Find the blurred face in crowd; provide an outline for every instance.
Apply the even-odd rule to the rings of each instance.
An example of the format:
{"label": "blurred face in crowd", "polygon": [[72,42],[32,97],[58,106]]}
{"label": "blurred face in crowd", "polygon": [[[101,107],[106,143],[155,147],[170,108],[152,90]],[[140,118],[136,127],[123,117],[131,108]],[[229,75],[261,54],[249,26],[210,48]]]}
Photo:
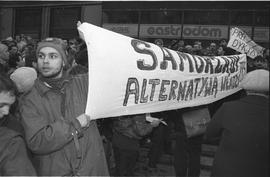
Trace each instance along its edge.
{"label": "blurred face in crowd", "polygon": [[0,44],[0,59],[7,61],[8,61],[9,57],[8,47],[6,45],[2,44]]}
{"label": "blurred face in crowd", "polygon": [[253,62],[254,66],[259,69],[267,69],[268,66],[267,65],[266,59],[265,61],[261,56],[260,59],[254,59]]}
{"label": "blurred face in crowd", "polygon": [[192,46],[190,45],[186,45],[185,47],[185,51],[190,54],[192,54],[193,50]]}
{"label": "blurred face in crowd", "polygon": [[217,51],[219,56],[225,55],[224,54],[224,52],[223,47],[219,47]]}
{"label": "blurred face in crowd", "polygon": [[180,47],[184,47],[185,45],[184,41],[182,40],[181,39],[178,43],[179,48]]}
{"label": "blurred face in crowd", "polygon": [[162,47],[163,45],[163,41],[161,39],[157,39],[156,41],[155,39],[155,44]]}
{"label": "blurred face in crowd", "polygon": [[227,44],[226,40],[222,40],[220,43],[221,46],[227,46]]}
{"label": "blurred face in crowd", "polygon": [[1,92],[0,95],[0,119],[4,117],[4,116],[9,114],[9,112],[11,105],[15,102],[16,98],[14,95],[10,94],[10,92]]}
{"label": "blurred face in crowd", "polygon": [[18,47],[16,46],[12,46],[9,52],[11,54],[16,54],[18,51]]}
{"label": "blurred face in crowd", "polygon": [[16,34],[15,39],[18,43],[21,39],[22,38],[18,35],[17,36]]}
{"label": "blurred face in crowd", "polygon": [[60,53],[55,49],[51,47],[42,47],[38,53],[37,63],[38,67],[38,71],[40,72],[43,77],[50,78],[58,78],[62,77],[64,62],[62,57]]}
{"label": "blurred face in crowd", "polygon": [[194,44],[193,47],[194,52],[195,51],[199,51],[200,50],[200,46],[198,44]]}
{"label": "blurred face in crowd", "polygon": [[215,43],[211,43],[210,45],[210,49],[216,49],[216,44]]}
{"label": "blurred face in crowd", "polygon": [[69,40],[68,44],[71,49],[76,52],[78,51],[78,47],[77,46],[78,44],[76,40],[74,39],[70,39],[72,40]]}

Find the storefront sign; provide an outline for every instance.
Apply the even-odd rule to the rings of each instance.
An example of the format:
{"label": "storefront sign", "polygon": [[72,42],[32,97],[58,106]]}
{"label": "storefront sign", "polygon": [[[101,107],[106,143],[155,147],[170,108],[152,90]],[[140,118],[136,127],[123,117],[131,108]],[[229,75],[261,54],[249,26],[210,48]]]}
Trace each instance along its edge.
{"label": "storefront sign", "polygon": [[242,54],[241,55],[206,57],[191,55],[186,53],[178,52],[143,41],[125,36],[87,23],[84,23],[78,27],[80,35],[86,42],[88,51],[89,67],[89,84],[88,99],[86,109],[86,114],[90,115],[91,119],[95,119],[125,115],[156,112],[208,104],[223,98],[240,90],[238,86],[246,73],[246,55]]}
{"label": "storefront sign", "polygon": [[183,38],[186,39],[205,39],[212,40],[210,39],[216,40],[224,38],[226,39],[227,37],[228,31],[228,27],[226,26],[220,26],[210,25],[212,26],[206,25],[184,25],[183,32]]}
{"label": "storefront sign", "polygon": [[175,24],[141,24],[140,27],[140,37],[143,38],[174,38],[176,39],[181,37],[181,25]]}

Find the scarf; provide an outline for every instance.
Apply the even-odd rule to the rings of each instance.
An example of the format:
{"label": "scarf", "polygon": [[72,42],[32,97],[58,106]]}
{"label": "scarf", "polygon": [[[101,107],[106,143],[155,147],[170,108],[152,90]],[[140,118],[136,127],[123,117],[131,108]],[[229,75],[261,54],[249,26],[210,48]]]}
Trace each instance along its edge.
{"label": "scarf", "polygon": [[41,76],[40,80],[46,84],[44,85],[46,85],[52,89],[57,91],[61,91],[64,87],[65,83],[67,83],[69,81],[69,77],[68,77],[67,73],[63,73],[63,76],[60,78],[54,79],[50,78],[46,78]]}

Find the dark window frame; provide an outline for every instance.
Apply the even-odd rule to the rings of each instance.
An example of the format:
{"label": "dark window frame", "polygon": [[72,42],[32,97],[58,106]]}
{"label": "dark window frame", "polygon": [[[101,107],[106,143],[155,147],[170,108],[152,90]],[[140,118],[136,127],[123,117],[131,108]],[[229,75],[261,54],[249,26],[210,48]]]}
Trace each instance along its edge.
{"label": "dark window frame", "polygon": [[[14,36],[17,35],[24,34],[24,35],[32,37],[34,39],[40,39],[41,35],[42,14],[42,7],[34,7],[36,8],[30,7],[32,8],[26,7],[18,7],[20,8],[15,8],[14,17],[15,17],[14,24],[15,29],[14,30]],[[31,22],[35,23],[35,19],[37,19],[37,24],[30,25],[24,21],[24,20],[28,18],[32,19],[27,22],[33,23]],[[35,11],[35,13],[33,16],[33,11]],[[34,35],[35,33],[36,35],[36,36]],[[26,15],[28,14],[29,16]]]}
{"label": "dark window frame", "polygon": [[[76,26],[77,21],[80,21],[81,19],[82,7],[80,6],[70,6],[68,7],[52,7],[50,10],[50,19],[49,36],[52,37],[58,37],[67,40],[69,39],[78,37],[78,32]],[[77,15],[74,20],[73,22],[68,18],[65,19],[63,16],[63,19],[67,20],[63,23],[71,23],[69,28],[68,28],[64,26],[63,27],[55,26],[56,21],[58,20],[60,20],[55,18],[54,13],[57,13],[57,10],[67,10],[65,9],[72,10],[77,10]],[[68,16],[72,16],[74,15],[70,15]]]}

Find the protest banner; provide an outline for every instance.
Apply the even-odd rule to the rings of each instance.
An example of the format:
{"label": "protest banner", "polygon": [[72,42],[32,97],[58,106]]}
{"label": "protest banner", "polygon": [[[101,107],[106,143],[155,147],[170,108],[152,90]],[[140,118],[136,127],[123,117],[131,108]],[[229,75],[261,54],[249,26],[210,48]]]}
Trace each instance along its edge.
{"label": "protest banner", "polygon": [[240,90],[238,85],[246,73],[246,54],[227,56],[208,57],[197,56],[175,51],[152,44],[147,42],[132,38],[99,27],[86,23],[82,23],[78,28],[80,35],[85,41],[88,49],[89,69],[89,86],[88,99],[85,113],[90,115],[91,119],[95,119],[125,115],[155,112],[196,106],[211,103],[230,95]]}
{"label": "protest banner", "polygon": [[250,38],[245,32],[240,29],[236,27],[235,27],[231,29],[230,34],[230,39],[227,45],[227,47],[229,47],[241,53],[246,54],[253,59],[259,55],[263,55],[263,52],[264,48],[260,46],[250,39]]}

